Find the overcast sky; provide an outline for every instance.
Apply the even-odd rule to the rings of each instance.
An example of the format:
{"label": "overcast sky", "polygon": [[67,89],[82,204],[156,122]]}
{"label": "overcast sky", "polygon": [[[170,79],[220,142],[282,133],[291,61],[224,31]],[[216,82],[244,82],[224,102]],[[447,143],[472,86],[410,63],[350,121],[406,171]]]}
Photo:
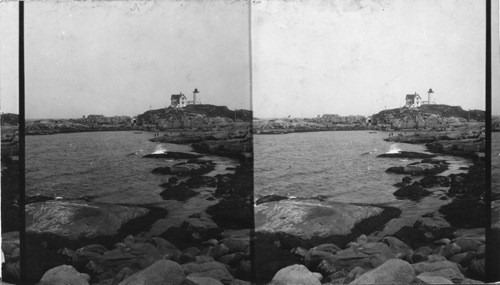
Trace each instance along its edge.
{"label": "overcast sky", "polygon": [[[436,102],[484,110],[484,2],[475,0],[329,1],[255,1],[252,6],[253,106],[256,117],[292,116],[296,117],[313,116],[329,113],[370,115],[386,108],[394,108],[404,104],[404,94],[418,92],[425,100],[427,88],[433,88]],[[248,9],[246,2],[168,1],[132,2],[128,1],[94,2],[74,1],[70,3],[42,2],[26,2],[25,7],[26,63],[26,118],[79,117],[86,114],[135,115],[149,109],[163,107],[173,93],[183,92],[191,99],[193,88],[199,88],[202,103],[227,105],[231,108],[250,108],[249,82]],[[17,26],[18,2],[0,2],[0,107],[2,112],[18,112]],[[493,44],[493,114],[500,114],[499,77],[499,47]],[[492,18],[498,35],[498,17],[496,13]],[[494,1],[493,10],[498,13],[498,5]]]}
{"label": "overcast sky", "polygon": [[397,108],[403,105],[405,94],[417,92],[426,100],[428,88],[432,88],[437,103],[461,106],[465,109],[485,109],[485,2],[473,0],[411,0],[401,1],[367,0],[362,1],[264,1],[252,7],[253,99],[255,116],[260,117],[311,117],[319,114],[370,115],[386,108]]}
{"label": "overcast sky", "polygon": [[196,87],[201,92],[197,95],[203,104],[226,105],[230,108],[250,108],[249,21],[247,1],[113,1],[109,2],[73,1],[69,2],[25,2],[26,118],[58,118],[79,117],[90,114],[119,115],[136,115],[152,108],[163,108],[165,104],[170,105],[170,95],[182,92],[192,101],[192,92]]}
{"label": "overcast sky", "polygon": [[18,52],[19,48],[18,44],[19,40],[18,31],[19,26],[18,11],[18,3],[13,1],[9,2],[0,2],[0,108],[1,112],[19,114],[19,91],[18,93],[19,86],[18,75],[19,69]]}

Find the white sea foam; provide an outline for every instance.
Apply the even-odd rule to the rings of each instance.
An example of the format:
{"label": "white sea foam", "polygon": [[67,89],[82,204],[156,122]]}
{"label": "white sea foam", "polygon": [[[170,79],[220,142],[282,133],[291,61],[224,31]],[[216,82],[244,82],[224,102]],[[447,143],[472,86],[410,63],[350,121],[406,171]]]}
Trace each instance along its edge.
{"label": "white sea foam", "polygon": [[166,153],[167,151],[167,149],[165,145],[163,144],[161,144],[156,146],[156,150],[151,154],[159,154]]}
{"label": "white sea foam", "polygon": [[392,144],[390,147],[389,151],[386,153],[399,153],[401,150],[401,148],[399,148],[398,144]]}

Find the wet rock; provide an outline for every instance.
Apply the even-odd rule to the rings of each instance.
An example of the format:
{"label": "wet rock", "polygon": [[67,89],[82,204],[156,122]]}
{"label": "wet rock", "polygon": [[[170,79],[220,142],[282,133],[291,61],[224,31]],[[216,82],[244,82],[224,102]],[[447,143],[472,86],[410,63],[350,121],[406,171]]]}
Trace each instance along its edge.
{"label": "wet rock", "polygon": [[393,253],[394,253],[395,257],[399,259],[403,259],[407,261],[411,261],[412,259],[413,249],[408,245],[398,239],[394,237],[388,236],[387,236],[383,238],[382,242],[383,242],[388,245]]}
{"label": "wet rock", "polygon": [[185,278],[198,285],[222,285],[224,284],[214,278],[206,277],[197,277],[189,276]]}
{"label": "wet rock", "polygon": [[351,270],[345,278],[343,284],[348,284],[358,278],[363,274],[366,273],[366,270],[360,267],[355,267],[355,268]]}
{"label": "wet rock", "polygon": [[170,200],[185,201],[190,198],[196,196],[198,193],[190,188],[184,185],[176,185],[168,188],[160,193],[161,196],[165,199]]}
{"label": "wet rock", "polygon": [[445,278],[440,276],[430,276],[423,274],[421,274],[416,277],[416,279],[417,281],[422,284],[454,284],[453,282],[448,279]]}
{"label": "wet rock", "polygon": [[284,196],[278,195],[274,195],[268,195],[260,198],[254,203],[257,205],[268,202],[278,201],[287,199],[289,198]]}
{"label": "wet rock", "polygon": [[241,252],[236,252],[238,253],[233,253],[224,255],[219,257],[217,260],[217,261],[225,264],[231,267],[237,267],[237,266],[241,260],[245,257],[245,254]]}
{"label": "wet rock", "polygon": [[247,228],[254,228],[254,222],[253,215],[254,211],[253,207],[253,203],[249,197],[244,198],[238,198],[220,201],[218,204],[214,205],[208,207],[206,211],[219,226],[226,228],[240,229]]}
{"label": "wet rock", "polygon": [[[206,217],[201,217],[199,218],[189,218],[181,223],[179,226],[173,226],[167,222],[169,221],[165,219],[167,229],[162,232],[159,236],[163,238],[167,239],[182,248],[197,246],[201,243],[201,241],[213,238],[218,237],[223,230],[216,225],[212,220]],[[156,225],[159,227],[156,231],[161,231],[162,226]]]}
{"label": "wet rock", "polygon": [[427,276],[438,277],[442,277],[446,279],[451,280],[455,282],[459,282],[464,279],[464,275],[459,271],[457,271],[451,268],[442,268],[444,269],[439,269],[434,271],[430,271],[424,272],[418,275],[419,276]]}
{"label": "wet rock", "polygon": [[307,252],[304,258],[304,263],[308,268],[315,269],[322,261],[331,257],[333,257],[334,253],[320,250],[313,248],[308,251]]}
{"label": "wet rock", "polygon": [[349,284],[355,285],[360,284],[408,284],[412,282],[415,278],[415,273],[411,265],[407,262],[402,260],[396,259],[392,259],[387,261],[383,264],[378,267],[363,274]]}
{"label": "wet rock", "polygon": [[427,260],[427,256],[431,254],[433,250],[429,247],[427,246],[423,246],[418,248],[413,252],[412,257],[412,261],[415,263]]}
{"label": "wet rock", "polygon": [[438,211],[443,214],[446,220],[449,221],[452,226],[460,228],[474,228],[485,227],[486,223],[486,219],[485,210],[484,204],[480,203],[478,198],[466,198],[462,199],[457,199],[453,201],[449,204],[442,206]]}
{"label": "wet rock", "polygon": [[467,272],[469,276],[470,277],[474,279],[483,280],[485,279],[485,258],[484,258],[477,260],[473,260],[470,264],[469,268],[468,268]]}
{"label": "wet rock", "polygon": [[194,262],[198,263],[202,263],[215,261],[213,257],[206,255],[198,255],[197,257],[196,255]]}
{"label": "wet rock", "polygon": [[463,237],[460,237],[453,239],[453,242],[458,245],[461,249],[462,251],[460,252],[466,252],[471,251],[475,252],[482,243],[480,240],[473,238]]}
{"label": "wet rock", "polygon": [[159,167],[152,170],[151,172],[155,174],[170,174],[174,175],[183,176],[200,175],[205,174],[211,171],[215,168],[213,162],[209,161],[206,162],[198,161],[196,162],[191,162],[179,163],[174,165],[170,167]]}
{"label": "wet rock", "polygon": [[213,257],[214,259],[218,259],[220,257],[229,253],[229,249],[223,244],[218,244],[215,246],[211,246],[207,248],[206,248],[201,252],[205,255],[207,255]]}
{"label": "wet rock", "polygon": [[308,270],[304,265],[295,264],[284,268],[278,271],[275,275],[272,280],[273,284],[280,285],[294,284],[299,285],[313,285],[315,284],[320,285],[322,277],[320,273],[313,273]]}
{"label": "wet rock", "polygon": [[170,250],[177,250],[177,247],[166,240],[160,237],[152,237],[149,241],[149,243],[153,244],[158,250],[161,254],[165,254],[166,253]]}
{"label": "wet rock", "polygon": [[322,270],[328,273],[342,270],[348,272],[357,266],[368,270],[377,267],[388,260],[396,257],[385,243],[376,242],[378,243],[352,243],[349,248],[339,251],[335,254],[327,256],[322,262],[320,266]]}
{"label": "wet rock", "polygon": [[[253,264],[252,260],[241,260],[238,264],[236,272],[236,277],[242,279],[246,280],[250,280],[255,278],[253,271]],[[239,283],[236,279],[231,282]]]}
{"label": "wet rock", "polygon": [[104,253],[99,259],[100,263],[104,266],[109,267],[119,268],[125,262],[129,265],[126,267],[136,267],[140,269],[143,269],[151,265],[157,261],[163,259],[163,255],[159,252],[157,248],[151,244],[147,243],[138,243],[132,245],[128,247],[120,248]]}
{"label": "wet rock", "polygon": [[[254,262],[255,270],[255,282],[259,284],[270,282],[276,273],[281,269],[291,265],[300,263],[300,259],[289,251],[280,249],[270,240],[266,240],[259,236],[258,235],[255,244],[254,254],[255,258]],[[251,263],[246,268],[250,269]]]}
{"label": "wet rock", "polygon": [[452,236],[452,235],[456,228],[451,227],[448,222],[436,214],[436,216],[432,215],[421,218],[415,222],[412,227],[404,226],[400,230],[393,234],[393,236],[401,240],[407,244],[413,247],[418,247],[432,242],[439,239]]}
{"label": "wet rock", "polygon": [[205,176],[195,176],[190,178],[185,182],[185,183],[187,187],[193,188],[208,187],[216,187],[217,185],[217,180],[215,177]]}
{"label": "wet rock", "polygon": [[40,281],[41,284],[45,284],[64,285],[64,284],[85,285],[89,284],[90,278],[89,274],[84,274],[79,272],[71,266],[67,265],[62,265],[51,269],[44,274]]}
{"label": "wet rock", "polygon": [[430,191],[422,188],[422,187],[414,185],[407,185],[409,186],[404,186],[396,191],[394,193],[395,196],[400,197],[408,198],[414,200],[416,200],[429,195],[433,192]]}
{"label": "wet rock", "polygon": [[460,271],[456,263],[446,260],[447,261],[431,262],[419,262],[412,265],[416,274],[418,275],[424,272],[429,272],[436,271],[444,269],[450,269],[460,273]]}
{"label": "wet rock", "polygon": [[270,235],[279,236],[280,241],[285,243],[288,248],[293,248],[298,246],[307,247],[318,245],[327,241],[340,245],[345,245],[350,238],[359,235],[358,231],[363,232],[368,232],[373,231],[378,227],[380,227],[393,217],[399,214],[389,208],[388,209],[372,206],[360,206],[349,204],[334,202],[321,202],[314,200],[281,200],[283,201],[271,202],[262,204],[255,207],[255,224],[256,232]]}
{"label": "wet rock", "polygon": [[439,247],[434,250],[434,254],[438,254],[443,256],[448,259],[453,255],[457,254],[461,252],[461,248],[457,245],[454,243],[452,243],[447,245],[441,246]]}
{"label": "wet rock", "polygon": [[484,152],[485,148],[485,141],[481,139],[464,139],[460,140],[447,141],[442,140],[426,144],[427,149],[432,152],[453,155],[460,156],[469,157],[473,156],[475,152]]}
{"label": "wet rock", "polygon": [[132,275],[119,284],[122,285],[135,285],[158,284],[165,284],[174,285],[181,284],[185,278],[185,275],[182,267],[178,264],[172,261],[166,260],[159,260],[152,265]]}
{"label": "wet rock", "polygon": [[444,176],[437,176],[431,175],[433,176],[427,176],[423,178],[419,181],[420,186],[425,188],[440,187],[449,187],[450,185],[450,180],[448,177]]}
{"label": "wet rock", "polygon": [[401,152],[391,153],[385,153],[377,156],[377,157],[396,158],[403,158],[416,159],[431,158],[436,157],[436,155],[425,153],[414,152],[404,151],[399,151]]}
{"label": "wet rock", "polygon": [[135,273],[132,269],[126,267],[122,269],[118,272],[118,273],[113,279],[111,284],[118,284],[128,278]]}
{"label": "wet rock", "polygon": [[446,245],[451,243],[451,240],[447,238],[444,238],[440,239],[436,241],[433,242],[433,244],[438,245]]}
{"label": "wet rock", "polygon": [[443,256],[439,254],[431,254],[427,256],[427,261],[430,262],[435,262],[446,261],[447,259]]}
{"label": "wet rock", "polygon": [[223,283],[227,283],[231,282],[234,278],[229,272],[226,265],[215,261],[210,262],[202,263],[187,263],[182,265],[183,270],[188,277],[208,277],[213,278]]}
{"label": "wet rock", "polygon": [[167,151],[169,152],[161,153],[153,153],[143,156],[143,158],[160,158],[179,159],[189,159],[198,158],[202,157],[202,155],[189,153],[177,152]]}
{"label": "wet rock", "polygon": [[[48,202],[43,202],[26,205],[26,234],[48,235],[55,236],[70,241],[89,240],[101,237],[111,237],[116,236],[124,224],[134,219],[144,216],[150,211],[146,208],[95,203],[87,203],[79,201],[67,201],[61,202],[52,201]],[[49,241],[57,242],[54,237]],[[56,245],[61,247],[61,244]]]}
{"label": "wet rock", "polygon": [[221,241],[221,242],[224,246],[228,248],[228,253],[245,252],[246,248],[249,246],[249,242],[247,241],[242,240],[233,238],[226,238],[222,240]]}
{"label": "wet rock", "polygon": [[449,260],[453,262],[458,263],[464,267],[468,267],[471,262],[476,256],[477,255],[473,252],[465,252],[457,254],[456,254],[450,257]]}
{"label": "wet rock", "polygon": [[219,140],[207,140],[192,144],[193,149],[198,152],[205,153],[210,153],[219,155],[229,157],[244,159],[246,158],[244,154],[251,154],[253,150],[252,140],[250,136],[250,138],[237,139]]}
{"label": "wet rock", "polygon": [[199,248],[195,247],[191,247],[184,249],[181,253],[181,254],[179,258],[181,264],[192,262],[194,262],[196,258],[201,252],[201,251]]}

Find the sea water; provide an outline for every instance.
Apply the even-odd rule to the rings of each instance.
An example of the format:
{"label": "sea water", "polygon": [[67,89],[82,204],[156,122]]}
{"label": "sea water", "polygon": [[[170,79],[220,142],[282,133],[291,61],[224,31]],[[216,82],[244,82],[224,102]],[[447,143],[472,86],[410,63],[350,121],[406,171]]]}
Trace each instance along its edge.
{"label": "sea water", "polygon": [[[388,152],[408,151],[419,152],[427,152],[424,145],[387,142],[383,140],[389,134],[384,132],[371,133],[367,131],[332,131],[326,132],[295,133],[275,135],[254,135],[255,177],[255,195],[256,199],[263,196],[272,194],[301,197],[312,197],[320,195],[330,200],[349,203],[378,204],[390,205],[403,209],[412,216],[434,211],[442,205],[451,202],[438,199],[444,195],[446,189],[436,190],[431,196],[418,201],[413,201],[406,199],[400,199],[392,194],[399,188],[392,186],[407,175],[394,174],[384,172],[387,168],[395,166],[404,166],[410,163],[420,161],[420,159],[380,158],[376,156]],[[437,159],[445,159],[451,163],[450,169],[438,175],[447,175],[451,173],[466,172],[458,168],[470,165],[471,161],[463,158],[447,156],[438,156]],[[416,181],[422,177],[413,177]]]}

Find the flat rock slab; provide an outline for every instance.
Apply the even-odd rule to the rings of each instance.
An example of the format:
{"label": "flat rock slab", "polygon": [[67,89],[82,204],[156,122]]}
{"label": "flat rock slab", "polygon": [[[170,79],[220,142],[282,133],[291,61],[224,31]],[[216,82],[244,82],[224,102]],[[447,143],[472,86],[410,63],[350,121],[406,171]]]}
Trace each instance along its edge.
{"label": "flat rock slab", "polygon": [[167,151],[169,152],[161,153],[153,153],[143,156],[143,158],[161,158],[180,159],[186,159],[201,158],[202,156],[203,155],[189,153],[177,152],[173,152]]}
{"label": "flat rock slab", "polygon": [[[326,241],[337,242],[341,244],[346,242],[346,237],[366,231],[366,234],[385,223],[399,213],[394,209],[386,209],[374,206],[361,206],[336,202],[322,202],[315,200],[280,200],[282,201],[269,202],[255,206],[255,224],[256,232],[263,234],[273,234],[284,235],[288,237],[288,242],[291,239],[296,239],[304,241],[310,245]],[[360,226],[360,223],[371,217],[371,223]]]}
{"label": "flat rock slab", "polygon": [[150,210],[144,208],[107,204],[93,203],[89,203],[81,201],[46,201],[26,205],[26,232],[38,234],[50,234],[71,240],[76,240],[82,238],[87,239],[91,239],[104,236],[112,236],[116,235],[122,226],[130,220],[146,215]]}
{"label": "flat rock slab", "polygon": [[378,155],[377,157],[396,158],[401,158],[418,159],[431,158],[436,157],[436,155],[424,153],[415,152],[401,151],[400,152],[392,153],[386,153]]}

